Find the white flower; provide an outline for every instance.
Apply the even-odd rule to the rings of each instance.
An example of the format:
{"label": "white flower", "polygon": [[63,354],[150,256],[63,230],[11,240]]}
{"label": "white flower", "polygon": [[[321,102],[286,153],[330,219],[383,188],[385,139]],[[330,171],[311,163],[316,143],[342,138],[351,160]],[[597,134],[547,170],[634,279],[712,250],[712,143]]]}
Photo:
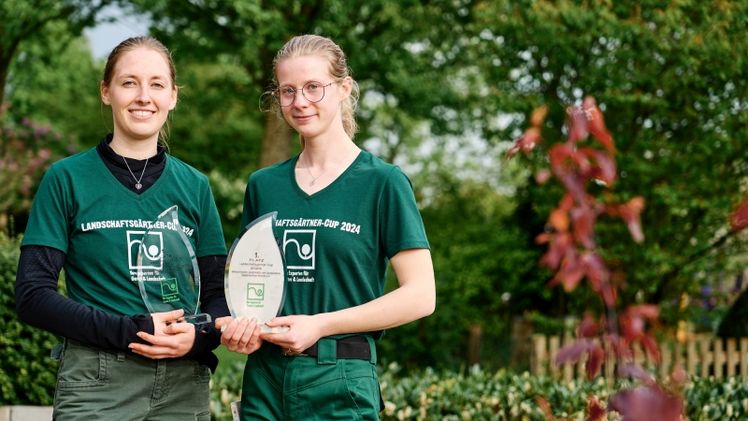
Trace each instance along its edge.
{"label": "white flower", "polygon": [[220,395],[221,396],[220,398],[221,402],[225,405],[229,405],[231,400],[231,397],[227,389],[222,389]]}
{"label": "white flower", "polygon": [[520,409],[521,409],[523,414],[527,414],[532,412],[532,410],[530,406],[527,402],[522,402],[520,405]]}
{"label": "white flower", "polygon": [[386,401],[384,404],[385,408],[384,411],[386,415],[391,416],[393,415],[396,408],[396,404],[390,401]]}

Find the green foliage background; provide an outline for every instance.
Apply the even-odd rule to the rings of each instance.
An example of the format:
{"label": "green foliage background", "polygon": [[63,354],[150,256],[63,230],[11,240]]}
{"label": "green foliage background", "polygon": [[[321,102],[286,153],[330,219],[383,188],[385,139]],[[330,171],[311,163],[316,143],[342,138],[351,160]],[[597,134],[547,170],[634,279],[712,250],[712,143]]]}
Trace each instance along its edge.
{"label": "green foliage background", "polygon": [[51,350],[61,341],[56,337],[46,332],[29,326],[19,321],[15,312],[14,288],[15,276],[18,260],[20,239],[10,239],[0,231],[0,393],[0,405],[51,405],[58,363],[50,357]]}

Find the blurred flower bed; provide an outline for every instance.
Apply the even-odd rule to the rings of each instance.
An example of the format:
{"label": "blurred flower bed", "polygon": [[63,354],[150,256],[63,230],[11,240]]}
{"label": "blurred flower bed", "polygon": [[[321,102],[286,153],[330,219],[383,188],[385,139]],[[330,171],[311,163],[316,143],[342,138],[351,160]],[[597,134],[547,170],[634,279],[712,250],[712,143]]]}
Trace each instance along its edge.
{"label": "blurred flower bed", "polygon": [[[503,370],[492,372],[475,367],[459,372],[439,372],[429,369],[406,375],[401,374],[401,367],[393,363],[381,369],[380,380],[385,407],[381,417],[385,420],[547,420],[539,401],[540,397],[547,401],[555,418],[572,420],[585,420],[588,397],[593,396],[604,403],[614,391],[631,386],[626,381],[611,387],[601,378],[590,381],[576,381],[566,382],[546,377],[533,376],[526,372],[518,374]],[[688,382],[684,390],[687,419],[694,421],[703,420],[733,420],[748,419],[748,381],[735,377],[723,380],[695,378]],[[212,385],[211,407],[214,419],[231,421],[230,402],[239,399],[243,363],[235,363],[235,369],[223,371],[223,375],[214,377]],[[607,420],[620,420],[619,415],[610,413]]]}

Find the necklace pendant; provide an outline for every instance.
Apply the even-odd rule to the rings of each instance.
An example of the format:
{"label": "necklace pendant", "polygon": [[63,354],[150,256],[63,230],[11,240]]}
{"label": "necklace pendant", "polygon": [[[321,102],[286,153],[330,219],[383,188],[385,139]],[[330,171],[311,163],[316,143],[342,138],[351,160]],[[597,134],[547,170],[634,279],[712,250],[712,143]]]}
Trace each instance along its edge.
{"label": "necklace pendant", "polygon": [[136,183],[135,186],[136,189],[139,190],[142,188],[142,184],[140,183]]}

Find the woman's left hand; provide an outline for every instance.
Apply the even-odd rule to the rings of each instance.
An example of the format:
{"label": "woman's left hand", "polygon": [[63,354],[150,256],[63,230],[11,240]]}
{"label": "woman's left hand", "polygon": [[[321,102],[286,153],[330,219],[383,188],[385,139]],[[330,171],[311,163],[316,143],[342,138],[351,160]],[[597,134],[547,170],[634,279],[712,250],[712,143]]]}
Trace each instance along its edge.
{"label": "woman's left hand", "polygon": [[172,322],[159,333],[155,335],[140,331],[136,335],[150,344],[134,343],[129,344],[129,348],[135,353],[145,357],[153,359],[174,358],[180,357],[186,355],[191,349],[194,343],[196,333],[195,330],[195,325],[185,322]]}
{"label": "woman's left hand", "polygon": [[319,324],[316,320],[314,316],[304,315],[292,315],[288,316],[277,317],[266,323],[268,327],[288,328],[287,332],[279,333],[263,333],[260,335],[262,339],[275,344],[286,350],[290,354],[300,353],[310,347],[319,340],[322,335]]}

